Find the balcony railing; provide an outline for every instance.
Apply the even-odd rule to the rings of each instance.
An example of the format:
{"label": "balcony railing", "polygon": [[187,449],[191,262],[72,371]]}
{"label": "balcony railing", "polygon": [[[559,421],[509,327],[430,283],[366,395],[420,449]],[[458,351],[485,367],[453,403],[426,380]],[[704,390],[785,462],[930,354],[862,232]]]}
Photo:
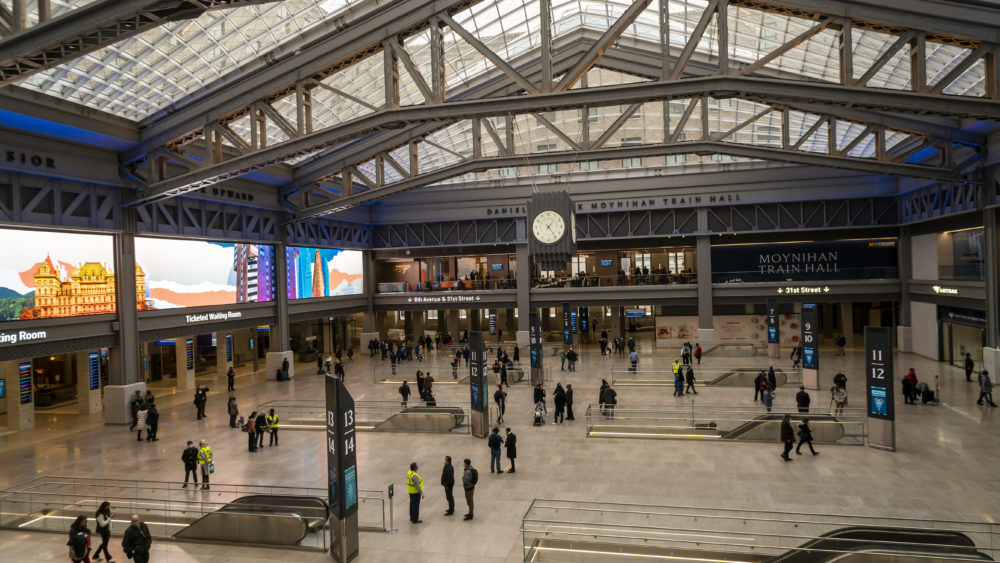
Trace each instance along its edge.
{"label": "balcony railing", "polygon": [[461,291],[506,290],[516,289],[517,285],[515,279],[500,279],[496,280],[456,280],[413,282],[377,282],[375,291],[380,294],[395,293],[438,292]]}
{"label": "balcony railing", "polygon": [[602,276],[588,275],[579,275],[568,277],[558,277],[536,278],[532,280],[532,288],[603,287],[641,286],[654,285],[682,285],[695,284],[697,280],[697,273],[672,274],[652,272],[648,274],[626,274]]}

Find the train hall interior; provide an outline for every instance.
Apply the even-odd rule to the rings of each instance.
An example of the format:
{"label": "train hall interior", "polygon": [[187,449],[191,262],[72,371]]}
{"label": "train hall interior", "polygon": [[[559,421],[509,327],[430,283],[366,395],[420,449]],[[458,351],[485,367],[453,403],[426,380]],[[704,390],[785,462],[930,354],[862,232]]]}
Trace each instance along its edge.
{"label": "train hall interior", "polygon": [[660,561],[905,563],[1000,560],[1000,416],[991,391],[1000,369],[1000,230],[1000,3],[990,0],[0,0],[0,552],[4,561],[246,562],[257,561],[560,563]]}

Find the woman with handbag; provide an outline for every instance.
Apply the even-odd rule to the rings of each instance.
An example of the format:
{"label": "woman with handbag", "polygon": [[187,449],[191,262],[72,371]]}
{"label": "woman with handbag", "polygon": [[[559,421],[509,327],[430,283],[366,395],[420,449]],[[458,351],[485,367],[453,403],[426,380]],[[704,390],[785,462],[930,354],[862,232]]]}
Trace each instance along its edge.
{"label": "woman with handbag", "polygon": [[71,525],[69,532],[69,540],[67,544],[69,547],[69,559],[75,563],[90,563],[89,553],[91,549],[90,542],[91,531],[86,527],[87,517],[82,515],[77,517]]}
{"label": "woman with handbag", "polygon": [[102,550],[108,563],[114,563],[114,559],[111,556],[108,550],[108,546],[110,538],[110,530],[113,514],[111,510],[109,502],[104,500],[96,512],[95,517],[97,524],[96,530],[101,538],[101,543],[95,552],[93,561],[100,561]]}

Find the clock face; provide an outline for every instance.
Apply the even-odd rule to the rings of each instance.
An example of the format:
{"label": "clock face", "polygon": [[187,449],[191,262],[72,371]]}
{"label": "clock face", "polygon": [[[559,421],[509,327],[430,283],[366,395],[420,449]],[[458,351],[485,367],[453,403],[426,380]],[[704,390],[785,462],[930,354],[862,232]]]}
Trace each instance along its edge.
{"label": "clock face", "polygon": [[547,210],[537,214],[532,224],[532,232],[535,238],[540,242],[546,244],[553,244],[561,240],[565,233],[566,229],[566,224],[563,218],[558,212]]}

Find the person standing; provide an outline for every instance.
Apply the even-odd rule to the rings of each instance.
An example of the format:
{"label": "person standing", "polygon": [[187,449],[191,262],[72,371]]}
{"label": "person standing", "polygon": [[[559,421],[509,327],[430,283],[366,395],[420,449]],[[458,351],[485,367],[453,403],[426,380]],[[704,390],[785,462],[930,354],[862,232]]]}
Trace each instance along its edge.
{"label": "person standing", "polygon": [[104,501],[99,507],[95,514],[96,526],[96,531],[101,538],[101,542],[94,554],[93,561],[100,561],[102,550],[108,563],[114,563],[114,559],[112,558],[108,549],[108,545],[110,540],[111,526],[113,515],[111,511],[109,502]]}
{"label": "person standing", "polygon": [[761,398],[767,412],[771,412],[772,409],[773,399],[770,389],[765,387],[762,392]]}
{"label": "person standing", "polygon": [[405,379],[397,390],[401,396],[402,400],[402,406],[405,408],[407,405],[408,399],[411,394],[411,391],[407,381]]}
{"label": "person standing", "polygon": [[843,410],[848,403],[848,396],[845,388],[834,387],[831,389],[832,397],[832,401],[835,407],[834,414],[838,415],[842,414]]}
{"label": "person standing", "polygon": [[573,390],[571,384],[567,384],[565,393],[567,414],[566,412],[566,420],[575,420],[572,409],[573,403]]}
{"label": "person standing", "polygon": [[795,442],[794,432],[790,422],[790,414],[785,414],[781,423],[780,430],[780,437],[784,445],[784,449],[781,458],[787,462],[794,461],[788,456]]}
{"label": "person standing", "polygon": [[468,507],[468,513],[464,516],[464,520],[472,520],[474,516],[474,493],[475,487],[478,481],[478,472],[471,464],[471,460],[467,458],[464,461],[464,470],[462,480],[466,499]]}
{"label": "person standing", "polygon": [[773,365],[771,365],[768,370],[766,378],[768,383],[768,388],[773,392],[775,391],[777,386],[776,381],[776,377]]}
{"label": "person standing", "polygon": [[129,432],[135,430],[138,421],[137,419],[137,415],[139,408],[143,401],[140,391],[137,390],[129,404],[131,419],[131,424],[129,428]]}
{"label": "person standing", "polygon": [[255,432],[258,440],[257,447],[259,449],[264,447],[264,435],[267,431],[267,422],[265,413],[263,411],[259,411],[254,421]]}
{"label": "person standing", "polygon": [[87,517],[80,514],[71,525],[69,531],[69,538],[67,543],[69,550],[71,561],[78,563],[90,563],[89,555],[91,548],[91,532],[86,526]]}
{"label": "person standing", "polygon": [[971,357],[970,353],[966,353],[964,363],[965,374],[967,382],[971,382],[971,375],[974,369],[974,362]]}
{"label": "person standing", "polygon": [[346,376],[343,364],[340,359],[337,359],[334,364],[334,375],[340,378],[346,382]]}
{"label": "person standing", "polygon": [[198,462],[201,469],[203,483],[201,489],[204,490],[209,490],[210,474],[214,472],[214,466],[211,449],[206,440],[201,440],[198,455]]}
{"label": "person standing", "polygon": [[799,425],[798,435],[799,439],[796,449],[796,454],[801,455],[801,448],[803,444],[807,444],[812,455],[819,455],[819,452],[815,451],[812,444],[813,439],[810,427],[808,425],[809,419],[804,417]]}
{"label": "person standing", "polygon": [[158,429],[158,425],[159,413],[155,404],[151,402],[147,411],[147,441],[158,441],[157,433]]}
{"label": "person standing", "polygon": [[[507,363],[502,363],[500,367],[500,384],[509,387],[508,376]],[[517,348],[515,348],[516,353]]]}
{"label": "person standing", "polygon": [[412,462],[409,467],[406,479],[407,489],[409,496],[409,504],[410,520],[412,524],[418,524],[423,522],[419,517],[419,511],[420,501],[424,496],[422,479],[417,472],[418,466],[416,462]]}
{"label": "person standing", "polygon": [[137,514],[131,515],[131,524],[123,535],[122,546],[127,558],[132,560],[135,563],[148,563],[150,555],[152,540],[149,530],[145,523],[141,522]]}
{"label": "person standing", "polygon": [[605,407],[607,409],[609,418],[614,418],[615,411],[615,407],[617,403],[617,393],[609,384],[605,389],[603,394]]}
{"label": "person standing", "polygon": [[227,373],[227,391],[234,391],[235,389],[234,385],[235,379],[235,372],[233,367],[229,367]]}
{"label": "person standing", "polygon": [[843,334],[842,334],[837,337],[836,342],[838,349],[838,355],[842,356],[846,355],[845,349],[846,343],[846,339]]}
{"label": "person standing", "polygon": [[491,458],[490,461],[490,472],[501,474],[504,472],[501,468],[501,453],[500,449],[503,444],[503,440],[500,435],[498,427],[494,427],[492,432],[488,438],[488,445],[490,449]]}
{"label": "person standing", "polygon": [[185,472],[183,488],[187,488],[189,476],[193,477],[194,484],[197,489],[198,477],[197,468],[199,457],[199,450],[194,446],[192,441],[188,441],[187,446],[182,453],[181,460],[184,465]]}
{"label": "person standing", "polygon": [[247,419],[245,428],[248,435],[248,451],[252,453],[257,451],[257,437],[256,424],[257,412],[253,411]]}
{"label": "person standing", "polygon": [[554,391],[553,396],[555,408],[555,412],[553,422],[556,423],[562,423],[565,418],[564,411],[565,413],[565,405],[566,399],[564,390],[560,383],[558,383]]}
{"label": "person standing", "polygon": [[444,456],[444,464],[441,477],[441,484],[445,491],[445,496],[448,503],[448,508],[443,516],[450,516],[454,514],[454,504],[453,489],[455,482],[454,473],[454,469],[451,456]]}
{"label": "person standing", "polygon": [[208,387],[198,386],[194,396],[194,405],[196,406],[197,420],[200,420],[206,417],[205,410],[207,402],[207,395]]}
{"label": "person standing", "polygon": [[317,354],[317,374],[322,374],[324,373],[323,368],[323,359],[324,359],[322,354]]}
{"label": "person standing", "polygon": [[560,351],[560,356],[561,366],[560,371],[565,371],[565,366],[567,358],[567,354],[565,350]]}
{"label": "person standing", "polygon": [[997,404],[993,401],[992,392],[993,385],[991,381],[987,370],[983,370],[979,376],[979,381],[981,392],[976,404],[983,405],[983,400],[985,399],[991,407],[997,407]]}
{"label": "person standing", "polygon": [[268,446],[278,446],[279,417],[275,412],[275,409],[271,408],[267,417],[266,420],[270,434],[269,442]]}
{"label": "person standing", "polygon": [[698,394],[694,386],[695,380],[695,374],[693,369],[691,365],[688,365],[686,371],[686,380],[687,386],[685,392],[685,394],[691,393]]}
{"label": "person standing", "polygon": [[497,418],[497,424],[503,424],[503,417],[505,413],[505,408],[507,393],[503,389],[503,385],[498,383],[498,388],[494,395],[494,400],[497,406],[498,415]]}
{"label": "person standing", "polygon": [[800,385],[799,390],[796,395],[796,402],[797,408],[799,413],[808,413],[811,400],[810,395],[805,390],[804,385]]}
{"label": "person standing", "polygon": [[506,456],[510,462],[511,466],[507,473],[516,473],[515,461],[517,456],[517,436],[513,433],[509,427],[505,428],[506,434],[506,438],[504,442],[506,452]]}
{"label": "person standing", "polygon": [[702,356],[702,348],[699,343],[695,343],[695,350],[694,355],[698,365],[700,365],[700,361]]}
{"label": "person standing", "polygon": [[148,416],[148,410],[145,403],[139,403],[138,409],[136,417],[137,441],[142,441],[142,433],[146,428]]}
{"label": "person standing", "polygon": [[571,347],[567,353],[567,360],[569,364],[569,372],[576,372],[576,363],[578,359],[578,355],[576,351]]}
{"label": "person standing", "polygon": [[902,393],[904,396],[904,404],[915,404],[913,397],[913,384],[911,383],[910,379],[905,376],[901,380]]}
{"label": "person standing", "polygon": [[634,349],[629,353],[631,367],[630,368],[632,372],[637,372],[637,366],[639,359],[638,353]]}
{"label": "person standing", "polygon": [[684,392],[684,375],[679,365],[678,365],[675,360],[673,373],[674,377],[674,391],[673,395],[676,397],[679,396],[683,396]]}
{"label": "person standing", "polygon": [[833,382],[836,387],[842,388],[846,388],[847,379],[843,368],[833,377]]}
{"label": "person standing", "polygon": [[762,370],[755,378],[753,383],[755,392],[754,397],[754,401],[755,403],[762,392],[762,382],[767,378]]}
{"label": "person standing", "polygon": [[539,382],[536,386],[533,392],[533,403],[537,405],[537,404],[541,403],[543,408],[543,412],[547,415],[547,408],[546,404],[545,399],[546,394],[541,384]]}

